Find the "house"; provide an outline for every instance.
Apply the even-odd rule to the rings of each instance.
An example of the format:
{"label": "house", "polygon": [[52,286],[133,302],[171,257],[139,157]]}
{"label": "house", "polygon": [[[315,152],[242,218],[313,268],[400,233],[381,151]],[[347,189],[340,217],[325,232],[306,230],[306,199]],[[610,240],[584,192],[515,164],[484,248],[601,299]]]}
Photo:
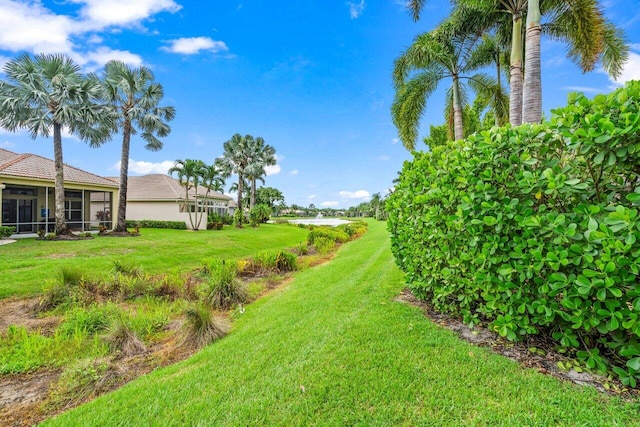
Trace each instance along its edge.
{"label": "house", "polygon": [[[152,174],[141,176],[128,176],[127,195],[126,220],[143,220],[178,221],[184,222],[190,228],[189,215],[189,209],[194,212],[197,203],[200,208],[204,207],[206,188],[199,187],[197,193],[193,188],[189,190],[189,201],[187,201],[184,187],[175,179],[170,176],[161,174]],[[231,198],[218,192],[210,191],[206,201],[209,213],[216,213],[220,215],[233,215],[235,204]],[[99,211],[110,210],[110,206],[104,199],[103,195],[94,194],[91,201],[93,216]],[[202,220],[199,228],[206,228],[206,220]],[[116,183],[118,178],[111,178]]]}
{"label": "house", "polygon": [[[55,185],[55,170],[54,161],[34,154],[19,154],[0,148],[0,182],[2,209],[0,225],[16,227],[16,233],[34,233],[40,230],[54,231],[55,225],[54,213],[55,209],[54,189]],[[118,198],[118,184],[99,176],[65,164],[63,168],[65,196],[65,216],[68,227],[75,231],[89,230],[93,226],[97,226],[91,215],[91,200],[93,193],[102,194],[104,199],[108,199],[110,204],[116,206]],[[106,226],[111,227],[109,222]]]}

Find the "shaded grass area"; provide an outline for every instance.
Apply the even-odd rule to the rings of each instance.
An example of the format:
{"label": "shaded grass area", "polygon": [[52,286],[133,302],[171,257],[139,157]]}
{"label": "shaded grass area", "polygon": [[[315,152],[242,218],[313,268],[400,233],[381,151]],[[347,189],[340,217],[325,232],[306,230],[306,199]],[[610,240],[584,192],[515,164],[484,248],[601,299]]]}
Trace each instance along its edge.
{"label": "shaded grass area", "polygon": [[187,273],[200,267],[203,259],[213,257],[236,258],[249,257],[259,250],[288,248],[306,240],[308,231],[294,226],[273,224],[266,224],[256,229],[227,227],[222,230],[193,232],[181,230],[143,229],[140,237],[97,237],[93,239],[74,241],[41,241],[33,239],[22,239],[13,244],[0,246],[0,297],[31,295],[40,292],[46,280],[55,278],[62,268],[68,266],[77,267],[91,275],[108,274],[116,261],[122,260],[141,268],[147,274],[162,274],[174,270],[180,273]]}
{"label": "shaded grass area", "polygon": [[637,404],[624,403],[617,399],[519,367],[516,363],[465,342],[426,319],[418,308],[393,301],[403,286],[403,276],[394,265],[384,224],[371,222],[369,232],[360,239],[345,245],[330,263],[301,272],[291,284],[247,307],[245,314],[236,318],[231,334],[185,361],[143,377],[121,389],[53,419],[47,425],[379,425],[607,425],[637,425],[639,413]]}

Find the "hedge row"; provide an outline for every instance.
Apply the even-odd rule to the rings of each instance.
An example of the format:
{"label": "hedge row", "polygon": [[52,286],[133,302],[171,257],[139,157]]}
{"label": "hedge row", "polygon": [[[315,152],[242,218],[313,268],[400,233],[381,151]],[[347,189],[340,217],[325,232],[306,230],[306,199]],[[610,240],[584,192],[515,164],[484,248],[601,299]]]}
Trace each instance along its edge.
{"label": "hedge row", "polygon": [[413,161],[405,164],[394,192],[387,201],[393,252],[414,292],[442,311],[457,313],[469,324],[486,323],[507,339],[516,340],[530,334],[544,334],[554,338],[559,346],[571,352],[589,368],[600,371],[613,370],[625,384],[635,386],[640,376],[640,238],[640,82],[633,82],[607,96],[600,95],[591,100],[580,94],[571,94],[568,107],[553,111],[554,116],[548,124],[498,128],[435,149],[430,153],[416,153]]}
{"label": "hedge row", "polygon": [[148,220],[126,220],[126,228],[133,228],[137,227],[144,228],[150,228],[173,229],[183,230],[187,229],[186,223],[182,221],[170,221]]}

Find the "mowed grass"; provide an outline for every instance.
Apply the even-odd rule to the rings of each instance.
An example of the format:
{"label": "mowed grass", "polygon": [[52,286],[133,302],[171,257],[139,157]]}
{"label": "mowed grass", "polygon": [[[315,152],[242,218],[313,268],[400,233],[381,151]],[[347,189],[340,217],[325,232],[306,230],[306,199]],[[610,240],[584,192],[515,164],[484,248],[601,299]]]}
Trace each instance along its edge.
{"label": "mowed grass", "polygon": [[425,318],[419,308],[393,301],[403,286],[403,276],[394,265],[383,223],[371,223],[369,232],[359,239],[343,246],[331,262],[302,272],[287,286],[246,307],[246,312],[236,319],[231,333],[189,359],[141,378],[119,390],[50,420],[46,425],[63,426],[107,425],[112,426],[147,425],[170,426],[197,425],[228,426],[260,425],[465,426],[595,426],[636,425],[640,422],[638,406],[599,394],[594,390],[544,376],[484,349],[472,346]]}
{"label": "mowed grass", "polygon": [[219,257],[228,259],[250,257],[260,250],[290,248],[306,240],[308,230],[289,225],[265,224],[256,229],[247,227],[242,229],[226,226],[222,230],[197,232],[181,230],[142,229],[139,237],[104,237],[98,236],[93,239],[76,241],[44,241],[32,239],[21,239],[14,243],[0,246],[0,298],[31,295],[40,292],[46,280],[56,278],[62,267],[76,267],[89,276],[108,275],[114,265],[114,261],[123,262],[141,268],[143,272],[153,275],[175,271],[186,273],[201,267],[203,259]]}

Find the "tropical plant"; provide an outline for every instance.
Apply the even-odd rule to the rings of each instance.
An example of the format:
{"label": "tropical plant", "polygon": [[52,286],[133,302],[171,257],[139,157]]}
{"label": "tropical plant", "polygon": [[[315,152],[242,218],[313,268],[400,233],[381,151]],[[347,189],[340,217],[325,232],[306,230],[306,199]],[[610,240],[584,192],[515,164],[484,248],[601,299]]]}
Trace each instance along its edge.
{"label": "tropical plant", "polygon": [[[200,208],[198,197],[198,192],[203,180],[203,172],[206,166],[202,160],[185,159],[187,160],[176,160],[174,166],[169,169],[169,174],[177,174],[179,182],[185,189],[185,207],[188,213],[191,227],[194,231],[198,231],[203,215],[205,214],[204,209]],[[194,191],[194,200],[191,204],[190,193],[192,188]]]}
{"label": "tropical plant", "polygon": [[[216,159],[216,164],[220,169],[224,178],[227,178],[233,174],[238,175],[237,195],[237,212],[240,212],[239,217],[242,218],[243,214],[243,203],[242,203],[244,187],[244,181],[247,175],[248,169],[251,164],[252,155],[251,148],[253,137],[250,135],[243,136],[239,134],[234,134],[230,140],[224,142],[223,147],[224,151],[222,157]],[[235,220],[235,226],[242,229],[242,221]]]}
{"label": "tropical plant", "polygon": [[263,138],[259,137],[251,140],[250,146],[251,152],[251,161],[247,170],[246,174],[251,183],[250,200],[250,211],[255,206],[256,200],[256,181],[260,180],[264,183],[263,177],[266,175],[266,167],[275,165],[277,161],[274,148],[266,143]]}
{"label": "tropical plant", "polygon": [[450,97],[451,106],[449,110],[453,119],[455,140],[464,137],[462,113],[466,97],[461,79],[468,80],[476,92],[482,88],[491,92],[497,83],[485,73],[467,74],[482,67],[485,62],[476,56],[483,52],[475,50],[481,37],[460,33],[456,29],[458,24],[454,19],[445,20],[436,30],[419,35],[408,49],[394,63],[393,79],[396,89],[396,95],[391,109],[393,121],[398,130],[401,141],[406,148],[413,149],[418,136],[419,120],[426,106],[426,100],[442,80],[450,78],[452,82]]}
{"label": "tropical plant", "polygon": [[219,192],[223,192],[224,180],[219,167],[214,164],[210,165],[205,164],[201,171],[202,187],[206,190],[203,198],[205,214],[208,218],[209,212],[209,204],[210,196],[212,191]]}
{"label": "tropical plant", "polygon": [[[583,72],[592,71],[599,62],[606,72],[614,77],[619,77],[628,57],[629,47],[625,42],[622,30],[616,27],[603,16],[599,0],[588,0],[568,1],[556,0],[552,1],[528,0],[525,47],[525,59],[526,69],[523,88],[523,122],[528,123],[539,123],[542,118],[542,95],[540,39],[543,32],[555,39],[563,41],[568,45],[568,55],[571,60],[577,63]],[[541,19],[542,14],[550,16],[549,22],[543,25]]]}
{"label": "tropical plant", "polygon": [[264,204],[268,206],[272,209],[276,208],[276,202],[284,203],[284,197],[283,193],[279,190],[275,188],[271,187],[266,187],[262,186],[256,190],[256,204]]}
{"label": "tropical plant", "polygon": [[262,204],[256,204],[250,211],[250,222],[253,227],[257,227],[259,224],[267,222],[272,212],[268,205]]}
{"label": "tropical plant", "polygon": [[116,118],[115,125],[115,130],[121,130],[123,136],[122,143],[117,221],[113,230],[126,233],[127,179],[131,137],[141,131],[140,135],[146,143],[145,148],[151,151],[157,151],[163,148],[163,143],[157,137],[165,137],[170,133],[171,129],[167,123],[175,118],[175,109],[171,106],[162,107],[158,106],[163,97],[164,93],[162,85],[154,82],[154,74],[146,67],[142,66],[132,69],[122,61],[112,60],[105,65],[104,75],[100,82],[106,99],[113,109]]}
{"label": "tropical plant", "polygon": [[26,53],[5,63],[4,70],[8,80],[0,82],[0,126],[12,132],[25,128],[32,138],[53,136],[55,175],[55,235],[71,234],[65,219],[64,177],[63,168],[62,133],[64,127],[94,148],[99,146],[110,138],[109,130],[113,124],[113,119],[101,100],[101,91],[96,79],[92,77],[88,78],[80,74],[80,67],[65,55],[42,54],[32,57]]}

